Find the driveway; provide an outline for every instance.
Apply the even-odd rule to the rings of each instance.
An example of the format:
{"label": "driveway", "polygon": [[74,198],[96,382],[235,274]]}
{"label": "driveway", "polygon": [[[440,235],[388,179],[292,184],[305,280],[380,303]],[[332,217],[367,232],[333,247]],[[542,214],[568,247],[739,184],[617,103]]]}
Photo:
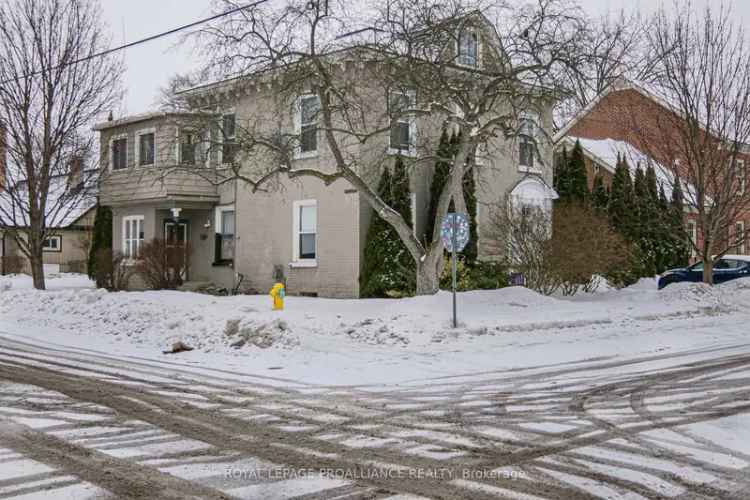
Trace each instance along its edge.
{"label": "driveway", "polygon": [[311,499],[481,499],[700,498],[745,499],[750,495],[750,344],[627,359],[601,358],[572,363],[440,377],[388,385],[323,386],[274,377],[271,370],[262,375],[239,375],[228,370],[193,367],[176,357],[156,360],[114,356],[79,348],[38,346],[0,335],[0,498],[91,498],[182,499],[186,498]]}

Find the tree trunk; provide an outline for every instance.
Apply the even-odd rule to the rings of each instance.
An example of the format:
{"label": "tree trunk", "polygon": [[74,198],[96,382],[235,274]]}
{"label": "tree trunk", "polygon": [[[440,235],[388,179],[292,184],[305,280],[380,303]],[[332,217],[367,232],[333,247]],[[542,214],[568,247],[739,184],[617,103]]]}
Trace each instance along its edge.
{"label": "tree trunk", "polygon": [[439,278],[436,264],[433,257],[432,259],[428,254],[423,261],[417,261],[416,278],[416,295],[432,295],[438,292],[439,288]]}
{"label": "tree trunk", "polygon": [[714,263],[712,258],[707,256],[703,258],[703,282],[710,285],[714,285],[713,278],[713,267]]}
{"label": "tree trunk", "polygon": [[45,290],[45,284],[42,249],[41,248],[37,249],[32,249],[32,254],[29,260],[30,264],[34,288],[38,290]]}

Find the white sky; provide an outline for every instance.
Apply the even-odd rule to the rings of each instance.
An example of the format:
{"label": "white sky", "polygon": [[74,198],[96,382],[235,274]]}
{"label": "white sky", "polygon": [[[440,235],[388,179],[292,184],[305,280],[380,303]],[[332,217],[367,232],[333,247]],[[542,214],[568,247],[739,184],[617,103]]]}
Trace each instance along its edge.
{"label": "white sky", "polygon": [[[127,93],[122,112],[129,114],[147,111],[153,108],[158,95],[158,89],[163,86],[171,75],[188,70],[196,64],[197,60],[192,52],[192,44],[182,44],[181,36],[177,34],[126,50],[125,56],[126,70],[124,81]],[[101,0],[104,17],[112,32],[115,46],[129,42],[192,22],[210,14],[210,0]],[[660,3],[654,0],[578,0],[591,16],[624,9],[639,9],[645,16],[657,9]],[[736,15],[750,31],[750,0],[725,0],[726,4],[731,6]],[[719,4],[719,0],[693,0],[693,9],[702,9],[708,2]],[[669,0],[666,5],[673,5]]]}

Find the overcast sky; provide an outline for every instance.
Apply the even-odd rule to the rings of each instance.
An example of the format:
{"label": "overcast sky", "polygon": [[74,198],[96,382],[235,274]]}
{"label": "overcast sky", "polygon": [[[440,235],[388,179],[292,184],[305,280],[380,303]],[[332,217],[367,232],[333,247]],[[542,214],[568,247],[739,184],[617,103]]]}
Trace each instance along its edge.
{"label": "overcast sky", "polygon": [[[129,49],[125,54],[126,71],[124,81],[127,93],[123,108],[126,114],[139,113],[153,109],[160,89],[171,75],[188,70],[195,65],[197,60],[192,54],[191,47],[180,44],[181,39],[179,34]],[[210,14],[210,0],[101,0],[105,20],[109,25],[116,45],[129,42],[192,22]],[[592,15],[637,8],[645,14],[651,14],[658,6],[660,2],[653,0],[579,0],[580,4]],[[750,0],[724,0],[732,8],[737,17],[750,29]],[[718,4],[718,0],[693,0],[694,8],[702,8],[709,2]]]}

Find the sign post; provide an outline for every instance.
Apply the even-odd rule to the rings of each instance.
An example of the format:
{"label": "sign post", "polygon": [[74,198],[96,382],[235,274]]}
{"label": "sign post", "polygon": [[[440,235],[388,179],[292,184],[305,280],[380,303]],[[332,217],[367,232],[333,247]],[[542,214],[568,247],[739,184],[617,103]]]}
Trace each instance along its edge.
{"label": "sign post", "polygon": [[453,328],[457,328],[458,324],[457,317],[457,298],[456,294],[457,284],[457,258],[456,253],[462,250],[468,242],[469,238],[469,222],[466,216],[460,213],[448,213],[443,219],[441,225],[441,238],[446,249],[451,252],[452,294],[452,305],[453,315],[452,322]]}

